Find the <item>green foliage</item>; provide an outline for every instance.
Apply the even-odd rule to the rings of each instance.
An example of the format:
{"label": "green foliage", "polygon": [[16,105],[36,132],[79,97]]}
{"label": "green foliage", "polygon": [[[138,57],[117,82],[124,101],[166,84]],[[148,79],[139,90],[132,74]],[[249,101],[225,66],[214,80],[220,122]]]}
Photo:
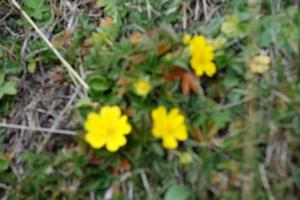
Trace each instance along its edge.
{"label": "green foliage", "polygon": [[5,156],[0,156],[0,173],[7,170],[9,167],[9,161],[8,160],[3,157]]}
{"label": "green foliage", "polygon": [[12,81],[6,81],[5,84],[3,79],[2,83],[0,79],[0,101],[4,95],[15,95],[17,93],[16,86],[16,82]]}
{"label": "green foliage", "polygon": [[52,19],[49,5],[45,0],[24,0],[23,2],[25,11],[32,17],[39,22],[44,25],[50,24]]}
{"label": "green foliage", "polygon": [[[0,183],[9,186],[8,189],[0,189],[0,194],[10,199],[84,199],[89,198],[100,199],[112,189],[114,199],[126,199],[133,190],[133,199],[215,199],[230,200],[246,198],[251,199],[268,199],[271,192],[277,199],[296,199],[299,192],[300,162],[299,146],[300,136],[300,103],[299,37],[300,15],[296,6],[290,1],[212,1],[206,11],[200,0],[199,17],[196,11],[196,1],[167,0],[163,1],[152,0],[146,1],[98,0],[96,5],[80,5],[73,29],[63,40],[58,37],[68,31],[61,23],[55,24],[51,38],[59,44],[57,48],[75,68],[83,70],[90,89],[87,96],[82,97],[75,104],[79,124],[83,124],[88,113],[99,110],[103,105],[119,105],[128,117],[133,128],[126,145],[119,152],[109,153],[103,149],[97,150],[92,149],[83,141],[84,133],[80,132],[71,146],[67,145],[54,150],[46,150],[39,154],[32,151],[23,151],[22,156],[16,157],[8,152],[10,135],[6,136],[0,131]],[[47,48],[44,42],[32,36],[28,41],[24,57],[22,50],[23,40],[4,31],[5,37],[0,39],[0,113],[7,113],[17,91],[17,78],[22,71],[21,63],[31,76],[35,75],[39,65],[50,67],[57,66],[58,60]],[[160,104],[169,108],[178,107],[185,116],[190,138],[181,144],[177,150],[169,151],[162,148],[161,142],[151,135],[152,124],[150,112]],[[189,49],[182,44],[182,19],[187,21],[187,29],[183,32],[205,35],[209,42],[216,45],[214,62],[217,66],[217,73],[211,78],[203,76],[183,81],[183,77],[194,73],[190,66]],[[40,26],[47,27],[54,19],[51,13],[59,17],[54,3],[50,5],[50,1],[26,0],[22,2],[25,10]],[[269,56],[271,60],[269,69],[261,74],[253,72],[250,67],[254,57],[262,54]],[[135,92],[134,83],[145,77],[153,87],[147,96],[140,96]],[[28,25],[15,17],[13,21],[7,20],[7,24],[17,33],[22,33],[23,29],[28,29]],[[270,187],[270,191],[266,191],[265,178]],[[187,17],[183,16],[185,2]],[[22,174],[15,173],[21,167]],[[100,22],[97,14],[102,13]],[[183,88],[190,87],[187,93]]]}
{"label": "green foliage", "polygon": [[190,196],[191,198],[192,193],[188,187],[177,185],[179,186],[173,186],[170,188],[168,190],[165,195],[164,199],[167,200],[184,200],[189,198]]}

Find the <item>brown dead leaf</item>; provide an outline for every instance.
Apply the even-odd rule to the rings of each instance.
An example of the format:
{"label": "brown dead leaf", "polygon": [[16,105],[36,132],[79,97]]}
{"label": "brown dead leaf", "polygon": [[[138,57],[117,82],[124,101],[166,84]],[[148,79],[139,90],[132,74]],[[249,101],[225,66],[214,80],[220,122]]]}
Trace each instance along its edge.
{"label": "brown dead leaf", "polygon": [[100,26],[105,27],[109,26],[113,23],[113,19],[111,17],[107,17],[100,20]]}
{"label": "brown dead leaf", "polygon": [[66,81],[64,76],[61,74],[57,72],[53,74],[52,78],[55,83],[59,83],[62,84]]}
{"label": "brown dead leaf", "polygon": [[139,55],[135,55],[131,57],[131,59],[132,63],[136,65],[137,64],[139,64],[145,61],[145,59],[146,59],[144,55],[138,54]]}
{"label": "brown dead leaf", "polygon": [[62,31],[62,32],[56,35],[51,41],[51,43],[55,46],[53,47],[60,48],[64,48],[69,45],[71,45],[72,42],[71,37],[72,39],[71,34],[71,32],[67,31]]}
{"label": "brown dead leaf", "polygon": [[66,148],[67,151],[73,153],[78,153],[82,152],[82,149],[80,145],[71,145],[70,147]]}
{"label": "brown dead leaf", "polygon": [[133,33],[129,35],[129,39],[132,43],[137,44],[141,42],[143,38],[143,35],[139,32],[133,32]]}
{"label": "brown dead leaf", "polygon": [[96,157],[90,157],[89,160],[89,164],[94,165],[100,165],[104,163],[105,159],[104,158]]}
{"label": "brown dead leaf", "polygon": [[120,176],[120,172],[119,171],[116,167],[110,166],[110,170],[111,174],[112,174],[116,176]]}
{"label": "brown dead leaf", "polygon": [[124,114],[125,114],[130,117],[131,117],[135,114],[135,110],[134,109],[130,107],[131,108],[128,108],[124,110]]}
{"label": "brown dead leaf", "polygon": [[156,50],[158,55],[161,55],[169,51],[172,47],[172,45],[168,43],[163,43],[158,45],[157,44]]}
{"label": "brown dead leaf", "polygon": [[118,98],[119,97],[123,97],[125,94],[127,90],[127,87],[124,87],[124,86],[120,88],[119,89],[117,93]]}
{"label": "brown dead leaf", "polygon": [[91,38],[89,38],[85,40],[84,41],[80,48],[80,52],[82,55],[86,55],[87,54],[90,52],[90,48],[93,46],[93,42]]}
{"label": "brown dead leaf", "polygon": [[118,85],[125,86],[130,84],[132,82],[128,79],[123,77],[120,77],[117,82]]}
{"label": "brown dead leaf", "polygon": [[88,163],[92,165],[100,165],[104,163],[105,159],[105,158],[95,156],[94,152],[93,151],[89,151],[88,159]]}
{"label": "brown dead leaf", "polygon": [[131,167],[132,169],[130,162],[126,159],[121,159],[121,163],[120,163],[122,168],[126,171],[131,171]]}
{"label": "brown dead leaf", "polygon": [[192,132],[197,142],[200,143],[202,140],[202,136],[203,138],[202,133],[201,129],[197,127],[193,127],[192,130]]}
{"label": "brown dead leaf", "polygon": [[93,109],[95,109],[99,107],[99,103],[97,102],[91,102],[90,105]]}
{"label": "brown dead leaf", "polygon": [[206,134],[208,139],[213,139],[216,134],[218,133],[219,129],[218,125],[215,123],[214,123],[210,125],[208,129],[207,134]]}
{"label": "brown dead leaf", "polygon": [[150,38],[153,36],[155,31],[153,30],[148,30],[148,32],[147,30],[145,34]]}

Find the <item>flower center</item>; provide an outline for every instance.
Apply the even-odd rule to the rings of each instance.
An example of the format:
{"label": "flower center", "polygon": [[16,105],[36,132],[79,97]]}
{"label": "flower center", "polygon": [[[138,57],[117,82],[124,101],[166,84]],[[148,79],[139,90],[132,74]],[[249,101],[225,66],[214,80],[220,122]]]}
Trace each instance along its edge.
{"label": "flower center", "polygon": [[113,125],[115,124],[109,124],[106,130],[106,135],[109,136],[113,135],[117,132],[117,128]]}

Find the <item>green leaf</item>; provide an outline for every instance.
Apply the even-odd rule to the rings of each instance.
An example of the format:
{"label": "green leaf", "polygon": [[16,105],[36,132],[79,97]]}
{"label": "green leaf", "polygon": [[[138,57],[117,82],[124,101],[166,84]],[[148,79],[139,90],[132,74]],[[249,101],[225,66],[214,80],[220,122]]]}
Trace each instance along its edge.
{"label": "green leaf", "polygon": [[17,74],[21,72],[22,68],[19,60],[8,60],[6,65],[4,65],[4,70],[5,74]]}
{"label": "green leaf", "polygon": [[5,83],[1,89],[5,94],[10,95],[15,95],[17,91],[16,90],[16,82],[14,81],[9,81]]}
{"label": "green leaf", "polygon": [[26,7],[34,9],[39,9],[44,4],[44,0],[24,0],[23,2],[25,6]]}
{"label": "green leaf", "polygon": [[5,95],[15,95],[17,93],[16,86],[16,82],[14,81],[7,81],[9,82],[5,82],[3,86],[0,87],[0,99]]}
{"label": "green leaf", "polygon": [[192,192],[188,187],[181,185],[175,185],[168,189],[165,195],[164,200],[185,200],[192,196]]}
{"label": "green leaf", "polygon": [[239,85],[239,79],[233,76],[227,76],[224,81],[224,84],[227,89],[229,89],[235,87]]}
{"label": "green leaf", "polygon": [[210,20],[208,24],[203,25],[200,27],[200,31],[207,35],[213,35],[217,34],[221,25],[224,20],[224,17],[218,17],[220,16],[216,17]]}
{"label": "green leaf", "polygon": [[30,61],[27,67],[28,68],[28,72],[31,74],[33,74],[36,70],[36,63],[33,59],[32,61]]}
{"label": "green leaf", "polygon": [[90,89],[94,91],[99,92],[107,90],[110,86],[109,82],[102,76],[96,75],[98,76],[94,76],[90,78],[89,77],[88,83],[90,87]]}
{"label": "green leaf", "polygon": [[75,104],[77,108],[83,107],[91,104],[92,101],[91,100],[89,97],[84,97],[80,99],[79,99],[76,104]]}
{"label": "green leaf", "polygon": [[3,84],[5,75],[3,74],[5,73],[0,72],[0,86]]}
{"label": "green leaf", "polygon": [[9,161],[5,159],[2,157],[0,157],[0,172],[2,172],[6,171],[9,167]]}
{"label": "green leaf", "polygon": [[221,128],[225,127],[226,123],[230,121],[230,113],[228,111],[224,111],[222,112],[217,112],[212,114],[212,118],[215,123]]}

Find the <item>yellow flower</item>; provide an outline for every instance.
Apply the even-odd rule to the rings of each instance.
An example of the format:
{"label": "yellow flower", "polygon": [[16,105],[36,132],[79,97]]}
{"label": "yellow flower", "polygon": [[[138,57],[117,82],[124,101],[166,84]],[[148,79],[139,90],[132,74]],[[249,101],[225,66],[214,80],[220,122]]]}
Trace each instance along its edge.
{"label": "yellow flower", "polygon": [[190,43],[191,39],[191,35],[186,33],[185,33],[182,39],[182,43],[185,45],[188,45]]}
{"label": "yellow flower", "polygon": [[269,56],[263,55],[260,55],[253,57],[250,62],[250,70],[255,73],[262,74],[267,71],[268,71],[270,62],[271,61]]}
{"label": "yellow flower", "polygon": [[134,83],[134,89],[136,94],[140,96],[147,96],[150,91],[152,87],[149,81],[144,79],[142,79],[138,80],[138,81]]}
{"label": "yellow flower", "polygon": [[181,115],[179,109],[175,108],[173,108],[168,114],[166,108],[162,106],[159,106],[159,107],[153,110],[151,114],[153,122],[152,134],[157,138],[161,138],[163,142],[163,146],[167,149],[173,149],[177,148],[178,144],[177,140],[181,141],[185,141],[186,140],[188,136],[187,129],[185,123],[185,119],[183,115]]}
{"label": "yellow flower", "polygon": [[191,62],[191,66],[194,70],[196,74],[196,75],[201,76],[205,73],[207,76],[212,77],[216,72],[216,66],[213,62],[214,56],[214,49],[212,45],[207,43],[206,39],[205,37],[201,35],[202,36],[195,36],[191,39],[190,44]]}
{"label": "yellow flower", "polygon": [[124,146],[127,142],[125,135],[129,134],[132,130],[131,126],[128,122],[127,116],[121,114],[121,109],[117,106],[105,106],[101,108],[100,113],[94,113],[96,112],[89,113],[86,122],[83,124],[87,132],[85,136],[85,140],[95,149],[99,149],[105,146],[108,151],[113,152],[117,151],[120,147]]}

